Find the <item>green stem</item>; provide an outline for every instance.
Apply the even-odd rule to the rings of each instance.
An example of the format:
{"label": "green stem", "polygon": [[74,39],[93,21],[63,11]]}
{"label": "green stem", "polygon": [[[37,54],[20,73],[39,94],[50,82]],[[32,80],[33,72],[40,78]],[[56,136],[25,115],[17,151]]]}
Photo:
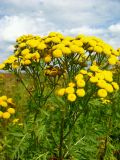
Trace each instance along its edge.
{"label": "green stem", "polygon": [[63,144],[64,138],[63,134],[64,130],[64,116],[62,112],[61,113],[61,118],[60,131],[60,142],[59,155],[59,160],[62,160],[63,158]]}
{"label": "green stem", "polygon": [[26,90],[29,94],[31,98],[32,98],[36,105],[37,107],[37,102],[35,100],[33,96],[29,90],[26,86],[24,82],[20,76],[19,74],[16,74],[22,84]]}

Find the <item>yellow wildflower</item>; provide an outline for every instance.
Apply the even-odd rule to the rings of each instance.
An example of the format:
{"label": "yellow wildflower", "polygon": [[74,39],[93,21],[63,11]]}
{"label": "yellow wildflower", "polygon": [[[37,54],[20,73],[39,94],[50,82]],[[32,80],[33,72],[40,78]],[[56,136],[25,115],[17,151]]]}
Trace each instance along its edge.
{"label": "yellow wildflower", "polygon": [[113,92],[113,88],[111,84],[107,83],[106,84],[105,88],[107,92],[112,93]]}
{"label": "yellow wildflower", "polygon": [[12,104],[13,104],[13,102],[12,98],[8,98],[7,101],[7,103]]}
{"label": "yellow wildflower", "polygon": [[75,91],[73,87],[67,87],[65,90],[65,92],[69,94],[74,93],[74,91]]}
{"label": "yellow wildflower", "polygon": [[9,112],[11,114],[15,114],[15,109],[13,108],[8,108],[7,112]]}
{"label": "yellow wildflower", "polygon": [[4,119],[9,119],[10,117],[10,113],[8,112],[4,112],[2,116]]}
{"label": "yellow wildflower", "polygon": [[62,56],[62,51],[58,49],[57,48],[54,52],[53,50],[53,56],[56,58],[61,58]]}
{"label": "yellow wildflower", "polygon": [[61,49],[63,53],[64,54],[68,55],[72,53],[71,52],[70,48],[66,47],[62,47]]}
{"label": "yellow wildflower", "polygon": [[70,45],[70,48],[72,52],[78,53],[80,51],[80,47],[79,47],[76,45]]}
{"label": "yellow wildflower", "polygon": [[80,47],[83,46],[83,42],[80,40],[73,40],[72,43]]}
{"label": "yellow wildflower", "polygon": [[7,101],[5,100],[7,100],[7,96],[1,96],[0,99]]}
{"label": "yellow wildflower", "polygon": [[46,44],[42,42],[40,43],[39,44],[37,47],[38,50],[45,50],[43,49],[47,48]]}
{"label": "yellow wildflower", "polygon": [[117,57],[112,57],[108,58],[108,60],[109,64],[114,65],[116,64],[118,60]]}
{"label": "yellow wildflower", "polygon": [[7,107],[9,105],[4,101],[0,101],[0,105],[3,107]]}
{"label": "yellow wildflower", "polygon": [[94,51],[98,53],[102,53],[103,50],[102,47],[98,46],[95,46],[94,49]]}
{"label": "yellow wildflower", "polygon": [[67,85],[70,87],[75,87],[75,83],[71,82]]}
{"label": "yellow wildflower", "polygon": [[47,55],[44,59],[44,60],[46,63],[51,62],[51,58],[53,58],[49,55]]}
{"label": "yellow wildflower", "polygon": [[111,55],[111,52],[109,48],[104,48],[103,51],[103,53],[107,55]]}
{"label": "yellow wildflower", "polygon": [[82,69],[81,71],[80,69],[80,73],[84,75],[87,74],[87,71]]}
{"label": "yellow wildflower", "polygon": [[75,76],[75,80],[78,80],[83,79],[83,75],[82,74],[78,74]]}
{"label": "yellow wildflower", "polygon": [[68,95],[67,99],[72,102],[74,102],[76,99],[76,95],[72,93],[73,94],[68,94]]}
{"label": "yellow wildflower", "polygon": [[46,38],[45,41],[45,43],[50,43],[52,40],[52,38]]}
{"label": "yellow wildflower", "polygon": [[97,83],[98,82],[98,78],[96,77],[91,77],[90,80],[91,83]]}
{"label": "yellow wildflower", "polygon": [[91,40],[87,43],[92,47],[95,47],[97,44],[95,40]]}
{"label": "yellow wildflower", "polygon": [[85,96],[85,90],[83,89],[77,89],[76,94],[78,95],[76,96],[83,97]]}
{"label": "yellow wildflower", "polygon": [[52,37],[52,42],[56,43],[60,43],[61,42],[60,38],[56,37]]}
{"label": "yellow wildflower", "polygon": [[96,72],[99,70],[98,66],[94,65],[92,65],[91,67],[90,65],[90,70]]}
{"label": "yellow wildflower", "polygon": [[31,61],[30,60],[26,60],[25,59],[24,64],[27,65],[31,64]]}
{"label": "yellow wildflower", "polygon": [[97,86],[99,86],[101,88],[105,88],[106,86],[106,81],[104,80],[98,80]]}
{"label": "yellow wildflower", "polygon": [[20,43],[19,46],[21,48],[25,47],[26,45],[26,43]]}
{"label": "yellow wildflower", "polygon": [[85,87],[85,81],[81,79],[82,80],[77,80],[77,86],[80,87]]}
{"label": "yellow wildflower", "polygon": [[98,96],[103,98],[107,96],[107,91],[104,89],[99,89],[98,92]]}
{"label": "yellow wildflower", "polygon": [[112,82],[112,84],[115,90],[119,90],[119,86],[116,82]]}
{"label": "yellow wildflower", "polygon": [[30,52],[29,49],[24,49],[23,51],[22,49],[21,55],[26,55]]}
{"label": "yellow wildflower", "polygon": [[65,88],[60,88],[62,89],[59,89],[57,93],[59,96],[63,96],[65,93]]}
{"label": "yellow wildflower", "polygon": [[0,64],[0,69],[4,69],[5,65],[6,64]]}

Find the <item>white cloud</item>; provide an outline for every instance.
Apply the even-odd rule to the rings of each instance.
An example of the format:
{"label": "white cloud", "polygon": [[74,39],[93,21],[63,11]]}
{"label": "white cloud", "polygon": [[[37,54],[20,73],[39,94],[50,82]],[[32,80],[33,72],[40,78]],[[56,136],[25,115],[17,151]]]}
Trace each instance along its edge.
{"label": "white cloud", "polygon": [[81,26],[83,27],[74,28],[66,30],[65,31],[66,34],[70,34],[74,35],[81,34],[92,35],[96,35],[103,34],[104,33],[104,29],[98,28],[93,28],[89,26]]}
{"label": "white cloud", "polygon": [[120,23],[118,23],[113,25],[112,24],[109,28],[109,32],[110,31],[113,33],[119,33],[120,35]]}
{"label": "white cloud", "polygon": [[50,22],[46,22],[45,18],[41,17],[34,17],[36,18],[32,17],[23,15],[18,15],[20,16],[6,16],[1,19],[0,20],[0,24],[1,28],[0,29],[0,33],[1,41],[14,42],[17,37],[22,35],[25,34],[30,34],[28,33],[35,34],[43,34],[50,30],[55,30],[55,26],[51,23]]}

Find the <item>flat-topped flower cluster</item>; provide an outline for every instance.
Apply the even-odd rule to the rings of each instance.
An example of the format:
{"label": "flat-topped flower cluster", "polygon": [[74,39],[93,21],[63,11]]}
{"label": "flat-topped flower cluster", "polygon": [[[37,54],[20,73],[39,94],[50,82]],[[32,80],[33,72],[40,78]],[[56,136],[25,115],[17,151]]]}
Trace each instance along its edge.
{"label": "flat-topped flower cluster", "polygon": [[[12,55],[0,65],[0,69],[10,70],[15,71],[19,71],[28,69],[31,74],[35,74],[37,70],[39,76],[40,72],[38,71],[43,70],[44,72],[44,76],[54,77],[59,76],[64,77],[61,83],[65,80],[65,76],[68,78],[66,83],[61,84],[61,88],[59,89],[57,95],[62,96],[67,95],[67,99],[72,102],[79,98],[86,96],[90,89],[89,85],[93,88],[95,93],[98,97],[105,98],[110,94],[119,89],[118,84],[114,81],[112,67],[120,62],[120,49],[116,50],[99,38],[92,36],[77,35],[76,37],[64,36],[60,33],[56,32],[52,32],[47,35],[42,37],[31,35],[24,35],[20,37],[16,40],[14,54]],[[64,85],[67,84],[67,86]]]}

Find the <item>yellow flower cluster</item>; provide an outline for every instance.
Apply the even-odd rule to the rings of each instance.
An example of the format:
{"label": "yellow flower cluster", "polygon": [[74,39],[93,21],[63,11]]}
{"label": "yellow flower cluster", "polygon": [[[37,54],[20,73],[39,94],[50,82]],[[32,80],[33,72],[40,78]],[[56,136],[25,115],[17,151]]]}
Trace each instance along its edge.
{"label": "yellow flower cluster", "polygon": [[[94,87],[97,89],[97,93],[98,97],[104,98],[107,97],[108,93],[112,93],[116,90],[119,90],[119,85],[115,82],[113,80],[113,75],[111,71],[104,70],[100,70],[98,66],[94,65],[93,65],[87,70],[83,70],[83,69],[78,72],[80,73],[75,76],[75,82],[71,82],[69,83],[67,88],[63,88],[59,89],[57,94],[60,96],[68,95],[67,98],[70,101],[75,101],[77,97],[84,97],[87,92],[89,89],[89,87],[87,87],[89,82],[95,85]],[[109,101],[103,101],[106,103]]]}
{"label": "yellow flower cluster", "polygon": [[91,73],[89,81],[92,83],[96,84],[96,86],[100,88],[98,91],[98,95],[99,97],[103,97],[103,98],[107,96],[108,93],[111,93],[115,91],[113,90],[119,90],[119,85],[115,82],[113,80],[113,73],[111,71],[105,70],[100,70],[98,66],[94,65],[93,65],[89,67],[90,71],[92,71]]}
{"label": "yellow flower cluster", "polygon": [[63,59],[67,56],[71,56],[71,54],[75,61],[72,62],[76,63],[76,60],[81,62],[81,59],[87,59],[88,61],[87,57],[92,53],[98,55],[103,55],[107,57],[107,63],[111,65],[115,65],[118,61],[120,53],[119,50],[115,50],[109,45],[97,37],[80,35],[76,36],[77,37],[64,36],[60,33],[56,32],[52,32],[47,35],[49,36],[43,36],[43,37],[31,35],[24,35],[20,37],[16,40],[15,51],[14,49],[14,54],[11,56],[1,64],[0,65],[0,69],[13,69],[24,68],[21,66],[28,66],[37,63],[41,62],[39,61],[41,60],[47,64],[49,64],[55,60],[56,59],[60,59],[65,60]]}
{"label": "yellow flower cluster", "polygon": [[13,108],[14,104],[12,100],[12,98],[7,98],[7,96],[1,96],[0,99],[0,119],[8,119],[12,116],[11,115],[15,114],[15,109]]}
{"label": "yellow flower cluster", "polygon": [[[81,70],[81,73],[77,74],[75,77],[75,82],[70,82],[67,87],[68,88],[62,88],[58,90],[57,94],[60,96],[65,96],[63,95],[67,94],[67,99],[72,102],[73,102],[75,101],[77,97],[84,97],[85,95],[85,90],[84,88],[86,83],[85,82],[83,75],[85,75],[87,72],[85,70]],[[82,73],[84,74],[81,74]]]}

